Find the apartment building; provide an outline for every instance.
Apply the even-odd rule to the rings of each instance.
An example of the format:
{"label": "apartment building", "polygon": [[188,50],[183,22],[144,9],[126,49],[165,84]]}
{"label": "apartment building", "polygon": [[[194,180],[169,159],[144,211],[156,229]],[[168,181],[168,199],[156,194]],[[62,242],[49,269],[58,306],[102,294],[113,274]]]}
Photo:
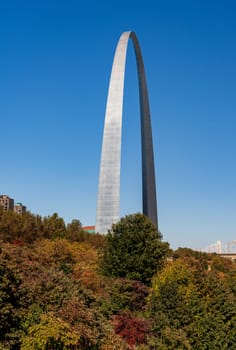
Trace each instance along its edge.
{"label": "apartment building", "polygon": [[19,203],[19,202],[14,205],[14,199],[13,199],[6,195],[0,195],[0,208],[2,208],[5,212],[9,211],[13,211],[19,214],[25,213],[26,211],[26,206],[25,206],[21,203]]}
{"label": "apartment building", "polygon": [[19,213],[17,214],[22,214],[26,212],[26,206],[22,205],[22,203],[16,203],[14,206],[14,212]]}
{"label": "apartment building", "polygon": [[5,211],[14,210],[14,199],[13,199],[6,195],[0,195],[0,207],[2,207],[4,212]]}

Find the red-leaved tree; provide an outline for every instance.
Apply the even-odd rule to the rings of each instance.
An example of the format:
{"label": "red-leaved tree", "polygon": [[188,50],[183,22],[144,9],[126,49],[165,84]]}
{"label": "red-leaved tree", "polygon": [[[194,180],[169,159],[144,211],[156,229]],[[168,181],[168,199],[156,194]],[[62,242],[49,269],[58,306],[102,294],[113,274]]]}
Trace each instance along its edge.
{"label": "red-leaved tree", "polygon": [[123,311],[116,315],[113,319],[115,333],[119,335],[124,341],[126,341],[130,349],[134,349],[135,346],[141,344],[146,344],[148,335],[151,335],[150,324],[151,323],[147,320],[143,319],[134,317],[132,313],[129,311]]}

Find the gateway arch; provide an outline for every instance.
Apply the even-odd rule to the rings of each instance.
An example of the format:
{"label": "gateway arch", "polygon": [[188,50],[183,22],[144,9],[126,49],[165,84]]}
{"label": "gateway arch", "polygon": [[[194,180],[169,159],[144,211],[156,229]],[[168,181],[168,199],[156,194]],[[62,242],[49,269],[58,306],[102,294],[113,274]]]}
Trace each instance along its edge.
{"label": "gateway arch", "polygon": [[124,80],[126,55],[129,38],[132,39],[136,58],[139,88],[140,111],[141,131],[142,167],[142,185],[143,213],[150,218],[153,223],[158,227],[156,195],[155,175],[153,149],[152,134],[149,104],[145,73],[141,50],[138,40],[134,32],[130,31],[122,34],[119,40],[116,50],[114,58],[110,80],[106,109],[101,158],[96,219],[96,232],[105,233],[111,228],[112,224],[119,221],[120,209],[120,170],[121,148],[122,120],[123,100]]}

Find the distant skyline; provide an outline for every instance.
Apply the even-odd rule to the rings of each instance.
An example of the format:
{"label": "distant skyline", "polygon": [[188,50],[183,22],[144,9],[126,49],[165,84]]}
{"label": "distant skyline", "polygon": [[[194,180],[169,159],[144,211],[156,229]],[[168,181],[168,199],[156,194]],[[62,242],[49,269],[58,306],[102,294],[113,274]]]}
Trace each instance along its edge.
{"label": "distant skyline", "polygon": [[[0,2],[0,27],[1,33],[0,82],[1,155],[0,192],[21,200],[34,213],[46,216],[56,212],[68,222],[75,218],[80,220],[84,226],[95,224],[100,156],[107,95],[113,56],[117,42],[122,32],[132,30],[137,34],[142,50],[146,71],[150,102],[157,184],[157,195],[159,226],[164,238],[174,248],[185,246],[193,248],[203,248],[218,240],[225,242],[236,239],[236,165],[235,161],[236,143],[236,47],[235,1],[186,1],[120,1],[116,3],[105,1],[85,3],[81,1],[18,1]],[[138,87],[135,60],[133,49],[129,44],[126,70],[123,124],[123,149],[121,171],[121,216],[142,210],[141,189],[141,160],[140,135],[134,131],[140,129],[139,122]]]}

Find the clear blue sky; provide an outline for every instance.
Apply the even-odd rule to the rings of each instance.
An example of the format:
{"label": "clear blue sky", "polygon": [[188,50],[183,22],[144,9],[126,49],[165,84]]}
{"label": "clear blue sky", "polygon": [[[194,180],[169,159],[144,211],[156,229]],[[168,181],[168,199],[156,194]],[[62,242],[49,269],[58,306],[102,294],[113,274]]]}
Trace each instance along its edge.
{"label": "clear blue sky", "polygon": [[[95,224],[97,191],[102,135],[108,86],[114,51],[120,35],[123,31],[134,30],[140,41],[146,69],[152,119],[157,185],[160,230],[172,247],[187,246],[194,248],[202,248],[218,240],[229,241],[236,239],[236,164],[235,160],[236,144],[236,4],[234,0],[124,1],[35,0],[21,1],[0,1],[0,93],[1,153],[0,192],[26,204],[30,211],[45,216],[56,212],[68,222],[77,217],[84,225]],[[121,215],[141,211],[141,169],[138,92],[135,61],[132,44],[128,51],[125,87],[121,198]]]}

